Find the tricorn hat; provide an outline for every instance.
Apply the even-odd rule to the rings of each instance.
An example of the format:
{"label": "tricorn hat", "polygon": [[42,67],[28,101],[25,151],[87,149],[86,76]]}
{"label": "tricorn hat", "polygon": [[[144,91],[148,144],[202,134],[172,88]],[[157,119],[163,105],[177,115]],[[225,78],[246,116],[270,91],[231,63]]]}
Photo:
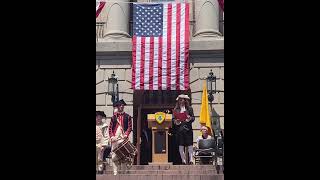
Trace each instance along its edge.
{"label": "tricorn hat", "polygon": [[96,116],[100,115],[101,116],[105,118],[106,116],[106,114],[102,111],[96,111]]}
{"label": "tricorn hat", "polygon": [[127,105],[123,99],[120,100],[115,102],[113,105],[115,107],[122,105]]}

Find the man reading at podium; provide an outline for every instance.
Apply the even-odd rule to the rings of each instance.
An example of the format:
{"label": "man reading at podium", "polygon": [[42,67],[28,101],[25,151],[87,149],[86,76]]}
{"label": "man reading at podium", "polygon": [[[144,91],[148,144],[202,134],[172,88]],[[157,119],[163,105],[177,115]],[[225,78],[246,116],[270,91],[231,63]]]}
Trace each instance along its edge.
{"label": "man reading at podium", "polygon": [[[177,135],[179,147],[179,151],[182,162],[182,164],[188,164],[193,164],[192,160],[193,148],[193,133],[192,124],[195,120],[194,116],[193,109],[189,104],[188,99],[191,99],[186,95],[182,94],[177,97],[177,102],[175,107],[173,111],[174,121],[174,123],[177,127]],[[186,160],[186,155],[184,151],[184,147],[188,147],[187,149],[189,156],[189,162],[187,163]]]}

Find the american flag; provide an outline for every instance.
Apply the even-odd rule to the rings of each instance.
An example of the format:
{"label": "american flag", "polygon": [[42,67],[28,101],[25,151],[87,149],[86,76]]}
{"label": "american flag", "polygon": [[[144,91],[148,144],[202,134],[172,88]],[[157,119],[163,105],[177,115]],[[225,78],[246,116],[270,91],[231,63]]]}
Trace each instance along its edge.
{"label": "american flag", "polygon": [[106,2],[96,2],[96,19],[98,17],[102,10],[105,5]]}
{"label": "american flag", "polygon": [[132,40],[133,46],[132,53],[133,57],[132,70],[132,85],[134,90],[189,90],[189,3],[161,3],[143,4],[133,3],[133,36]]}
{"label": "american flag", "polygon": [[224,12],[224,0],[218,0],[218,2],[220,6],[220,7]]}

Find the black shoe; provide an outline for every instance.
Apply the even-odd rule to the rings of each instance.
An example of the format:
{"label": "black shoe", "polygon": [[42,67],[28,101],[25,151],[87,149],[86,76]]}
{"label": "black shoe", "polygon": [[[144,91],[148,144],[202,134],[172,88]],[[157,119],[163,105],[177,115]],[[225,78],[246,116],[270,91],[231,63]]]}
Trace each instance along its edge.
{"label": "black shoe", "polygon": [[182,162],[182,165],[186,165],[186,163],[184,162]]}
{"label": "black shoe", "polygon": [[189,162],[189,165],[193,165],[193,162]]}

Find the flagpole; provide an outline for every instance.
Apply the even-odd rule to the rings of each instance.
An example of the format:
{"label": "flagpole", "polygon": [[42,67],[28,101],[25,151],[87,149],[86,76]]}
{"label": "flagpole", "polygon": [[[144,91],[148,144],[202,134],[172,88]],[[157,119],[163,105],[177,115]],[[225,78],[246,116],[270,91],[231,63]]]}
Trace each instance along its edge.
{"label": "flagpole", "polygon": [[216,139],[217,134],[216,130],[217,132],[216,120],[214,119],[213,112],[213,102],[214,98],[213,94],[209,93],[208,95],[208,99],[210,103],[210,117],[212,121],[211,124],[212,122],[212,133],[214,134],[212,134]]}

